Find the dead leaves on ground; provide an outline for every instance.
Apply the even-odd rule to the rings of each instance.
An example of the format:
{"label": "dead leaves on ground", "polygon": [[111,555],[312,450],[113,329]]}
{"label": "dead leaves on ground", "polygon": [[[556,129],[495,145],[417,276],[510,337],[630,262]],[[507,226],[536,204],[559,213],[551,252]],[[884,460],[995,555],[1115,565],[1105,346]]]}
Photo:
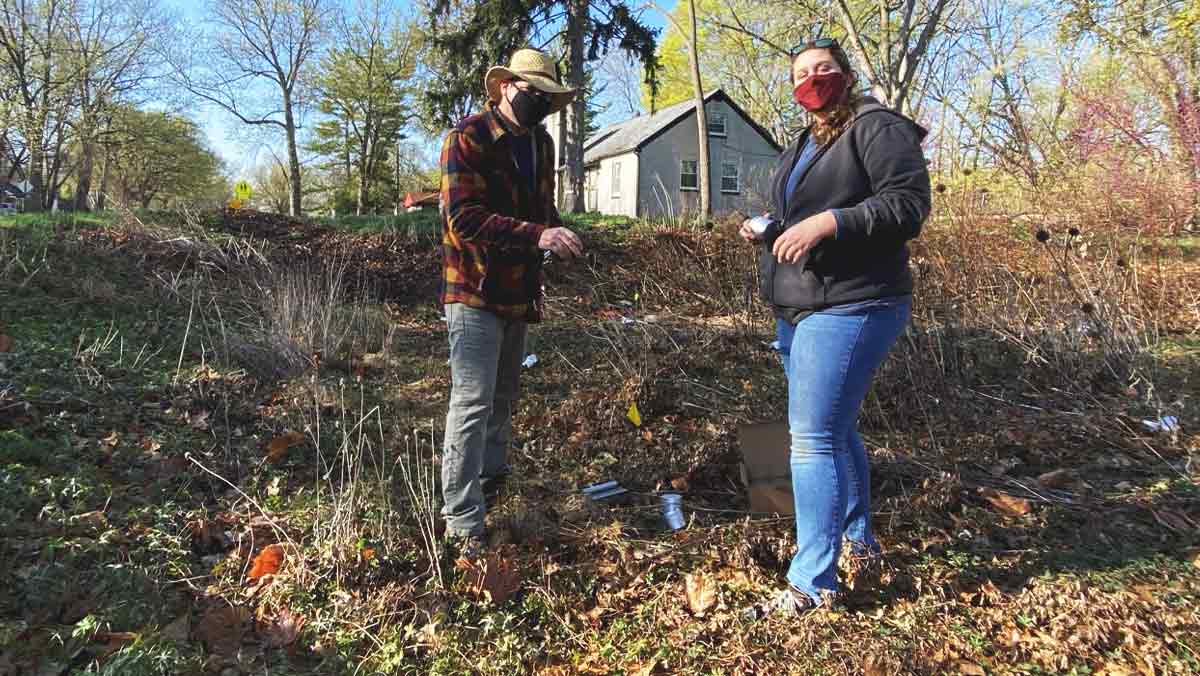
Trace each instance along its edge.
{"label": "dead leaves on ground", "polygon": [[277,464],[283,461],[287,456],[289,450],[293,447],[301,443],[305,440],[305,434],[294,431],[289,431],[273,439],[267,445],[266,461],[271,464]]}
{"label": "dead leaves on ground", "polygon": [[292,646],[297,640],[308,620],[304,616],[294,613],[287,609],[281,609],[271,622],[261,624],[259,633],[267,647],[279,648]]}
{"label": "dead leaves on ground", "polygon": [[1065,487],[1074,481],[1074,476],[1069,470],[1061,469],[1051,471],[1042,474],[1037,477],[1038,483],[1047,488],[1056,489]]}
{"label": "dead leaves on ground", "polygon": [[989,503],[999,511],[1007,516],[1018,517],[1028,514],[1032,509],[1032,505],[1029,500],[1004,493],[991,488],[984,487],[979,489],[979,494]]}
{"label": "dead leaves on ground", "polygon": [[184,530],[190,537],[193,550],[201,554],[210,554],[222,552],[229,548],[230,542],[224,531],[223,524],[211,519],[197,519],[188,523]]}
{"label": "dead leaves on ground", "polygon": [[274,544],[266,547],[255,557],[252,568],[247,577],[252,580],[259,580],[268,575],[274,575],[279,571],[284,559],[284,550],[282,545]]}
{"label": "dead leaves on ground", "polygon": [[685,592],[689,609],[696,617],[701,617],[716,604],[717,596],[717,585],[710,575],[699,573],[692,573],[685,576]]}
{"label": "dead leaves on ground", "polygon": [[247,608],[230,606],[218,606],[209,610],[202,618],[196,627],[194,634],[196,638],[203,642],[209,652],[224,656],[232,656],[237,654],[246,635],[251,614]]}
{"label": "dead leaves on ground", "polygon": [[467,584],[472,594],[492,604],[500,604],[514,595],[521,588],[521,574],[512,560],[504,557],[498,552],[490,552],[483,560],[458,559],[456,566],[466,574]]}

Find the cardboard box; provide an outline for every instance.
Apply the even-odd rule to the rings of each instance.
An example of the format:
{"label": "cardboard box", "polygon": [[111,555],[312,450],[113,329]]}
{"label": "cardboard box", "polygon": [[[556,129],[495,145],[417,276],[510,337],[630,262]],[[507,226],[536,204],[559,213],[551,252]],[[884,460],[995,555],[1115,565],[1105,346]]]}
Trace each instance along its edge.
{"label": "cardboard box", "polygon": [[747,486],[750,508],[753,512],[776,513],[783,515],[794,515],[794,505],[791,484],[790,461],[790,435],[787,422],[776,422],[740,426],[738,432],[742,461],[741,470],[743,483]]}

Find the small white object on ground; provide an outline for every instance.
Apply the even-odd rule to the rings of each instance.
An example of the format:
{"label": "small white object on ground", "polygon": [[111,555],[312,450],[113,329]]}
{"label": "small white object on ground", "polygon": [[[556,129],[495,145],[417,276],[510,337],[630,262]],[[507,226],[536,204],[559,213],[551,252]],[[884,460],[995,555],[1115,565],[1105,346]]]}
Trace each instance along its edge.
{"label": "small white object on ground", "polygon": [[635,323],[636,322],[632,319],[628,317],[622,316],[621,321],[622,325],[630,325]]}
{"label": "small white object on ground", "polygon": [[775,340],[770,344],[770,348],[775,351],[781,351],[781,344],[779,340]]}
{"label": "small white object on ground", "polygon": [[525,368],[529,368],[537,364],[539,360],[536,354],[530,354],[523,360],[522,365]]}
{"label": "small white object on ground", "polygon": [[1147,429],[1153,432],[1165,432],[1170,433],[1180,431],[1180,426],[1177,417],[1173,416],[1160,417],[1157,421],[1149,420],[1143,420],[1142,423]]}

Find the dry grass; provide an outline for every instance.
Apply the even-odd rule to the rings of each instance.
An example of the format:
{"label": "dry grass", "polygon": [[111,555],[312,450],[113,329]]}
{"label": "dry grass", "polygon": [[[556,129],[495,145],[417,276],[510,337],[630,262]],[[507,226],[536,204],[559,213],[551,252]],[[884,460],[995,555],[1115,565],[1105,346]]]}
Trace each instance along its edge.
{"label": "dry grass", "polygon": [[[792,549],[790,520],[749,513],[738,477],[737,424],[782,418],[787,402],[768,313],[757,299],[754,252],[724,223],[709,231],[655,229],[587,234],[588,259],[547,268],[549,321],[532,330],[540,364],[523,375],[524,397],[516,416],[515,476],[489,517],[495,550],[521,573],[522,590],[513,601],[490,605],[448,559],[437,534],[437,427],[448,396],[444,328],[432,299],[392,308],[387,326],[349,257],[285,265],[280,244],[175,234],[124,240],[124,252],[142,255],[146,274],[188,323],[175,390],[212,409],[205,464],[237,488],[206,491],[204,507],[236,537],[192,595],[203,608],[228,601],[269,621],[285,609],[310,620],[283,667],[268,653],[249,659],[255,668],[306,673],[1099,673],[1183,673],[1200,668],[1200,576],[1190,561],[1200,517],[1191,457],[1197,451],[1189,363],[1165,360],[1160,348],[1198,325],[1166,289],[1189,289],[1196,262],[1153,252],[1110,232],[1053,232],[1042,244],[1031,229],[944,204],[913,252],[918,286],[915,322],[879,376],[861,421],[875,464],[875,517],[887,558],[881,587],[856,590],[839,609],[797,622],[738,623],[737,611],[778,584]],[[275,579],[247,590],[246,571],[264,544],[287,542],[288,561]],[[680,533],[664,532],[654,492],[668,487],[683,492],[690,526]],[[577,487],[614,478],[634,491],[624,505],[588,505]],[[277,463],[263,461],[263,446],[288,430],[307,438]],[[1186,433],[1173,438],[1146,433],[1141,418],[1177,414]],[[687,577],[712,588],[715,604],[701,615],[688,606]],[[93,366],[114,344],[90,333],[79,357]],[[1025,515],[1006,513],[988,499],[999,492],[1029,508]],[[397,280],[429,263],[414,257],[395,261]],[[636,401],[645,423],[636,429],[623,416]],[[1050,486],[1037,478],[1055,470],[1065,479]]]}

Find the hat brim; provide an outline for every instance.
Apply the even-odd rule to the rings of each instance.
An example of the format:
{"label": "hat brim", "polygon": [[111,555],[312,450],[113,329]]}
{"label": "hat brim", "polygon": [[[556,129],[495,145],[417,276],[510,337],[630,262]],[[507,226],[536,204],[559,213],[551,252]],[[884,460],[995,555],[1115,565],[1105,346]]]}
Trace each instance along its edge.
{"label": "hat brim", "polygon": [[578,90],[560,85],[553,80],[539,73],[521,72],[515,72],[503,66],[494,66],[488,70],[485,76],[485,90],[490,101],[497,104],[500,99],[500,83],[512,79],[524,80],[538,90],[551,95],[551,105],[550,114],[558,112],[567,106],[576,96]]}

